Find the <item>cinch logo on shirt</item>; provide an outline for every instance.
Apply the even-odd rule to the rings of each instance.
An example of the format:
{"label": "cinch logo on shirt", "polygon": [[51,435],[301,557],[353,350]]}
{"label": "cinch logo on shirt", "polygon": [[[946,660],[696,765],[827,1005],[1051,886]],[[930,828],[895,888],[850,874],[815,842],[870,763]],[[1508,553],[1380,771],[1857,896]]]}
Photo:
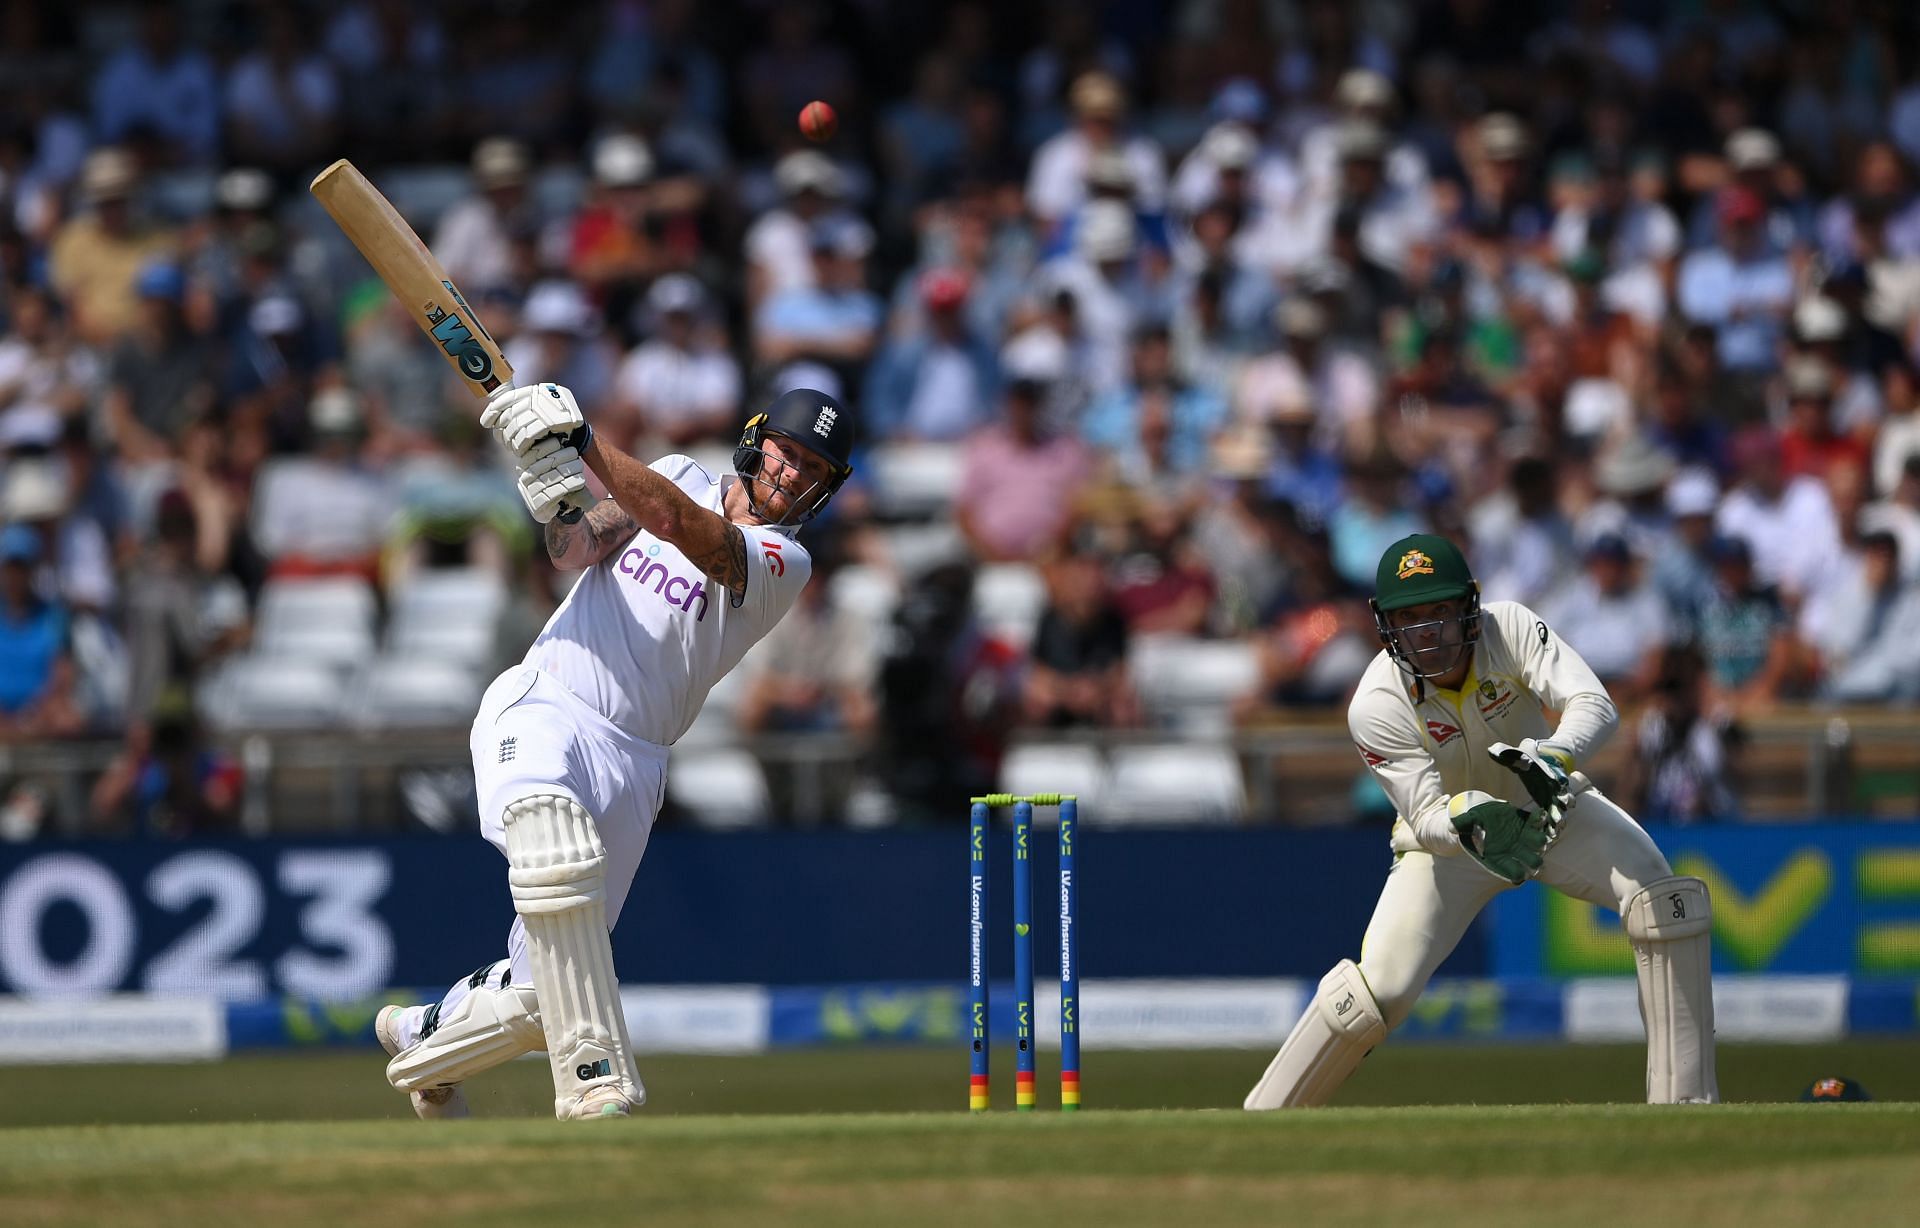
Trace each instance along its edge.
{"label": "cinch logo on shirt", "polygon": [[1434,740],[1437,745],[1444,745],[1454,738],[1460,736],[1461,730],[1457,727],[1440,721],[1428,720],[1426,724],[1427,732]]}
{"label": "cinch logo on shirt", "polygon": [[710,603],[701,580],[691,581],[671,573],[664,564],[650,557],[659,551],[657,544],[644,551],[637,547],[628,549],[619,559],[618,569],[643,586],[650,585],[654,593],[676,608],[692,611],[696,601],[700,604],[695,621],[703,621]]}

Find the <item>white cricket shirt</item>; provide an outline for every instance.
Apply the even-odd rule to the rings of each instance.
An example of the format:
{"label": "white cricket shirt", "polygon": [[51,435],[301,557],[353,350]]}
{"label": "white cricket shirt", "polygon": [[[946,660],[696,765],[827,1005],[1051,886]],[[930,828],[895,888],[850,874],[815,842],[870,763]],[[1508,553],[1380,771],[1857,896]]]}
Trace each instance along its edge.
{"label": "white cricket shirt", "polygon": [[[734,609],[727,592],[691,563],[678,548],[644,529],[586,571],[529,649],[523,663],[543,670],[629,735],[664,747],[675,742],[693,722],[711,689],[786,613],[811,576],[811,558],[789,529],[744,524],[748,577],[742,604]],[[725,491],[739,478],[731,473],[715,477],[686,455],[669,455],[650,465],[703,507],[721,514]]]}
{"label": "white cricket shirt", "polygon": [[[1460,853],[1460,842],[1447,814],[1448,799],[1456,793],[1477,789],[1522,805],[1531,805],[1516,775],[1490,758],[1487,749],[1496,742],[1517,746],[1524,738],[1549,739],[1569,747],[1578,764],[1610,734],[1619,717],[1605,687],[1584,660],[1527,607],[1512,601],[1485,604],[1472,664],[1460,691],[1449,691],[1410,679],[1382,649],[1363,675],[1348,711],[1349,727],[1360,754],[1397,809],[1391,844],[1396,853],[1423,849],[1441,856]],[[1557,728],[1549,723],[1548,710],[1561,714]]]}

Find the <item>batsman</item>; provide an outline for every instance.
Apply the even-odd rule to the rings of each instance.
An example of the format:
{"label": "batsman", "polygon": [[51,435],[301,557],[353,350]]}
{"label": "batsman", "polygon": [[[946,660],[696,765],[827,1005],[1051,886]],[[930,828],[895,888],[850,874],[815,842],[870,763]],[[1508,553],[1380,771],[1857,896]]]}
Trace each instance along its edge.
{"label": "batsman", "polygon": [[1395,858],[1362,942],[1360,962],[1341,960],[1324,978],[1279,1052],[1245,1100],[1247,1110],[1324,1106],[1374,1046],[1406,1018],[1434,972],[1488,901],[1535,878],[1563,894],[1617,911],[1633,948],[1647,1044],[1646,1098],[1651,1103],[1717,1103],[1710,951],[1711,910],[1706,884],[1676,874],[1646,831],[1575,769],[1618,724],[1616,708],[1591,668],[1532,611],[1515,602],[1480,603],[1477,585],[1459,548],[1439,535],[1413,534],[1391,545],[1379,562],[1372,608],[1383,649],[1364,674],[1349,708],[1349,727],[1360,754],[1397,809],[1391,842]]}

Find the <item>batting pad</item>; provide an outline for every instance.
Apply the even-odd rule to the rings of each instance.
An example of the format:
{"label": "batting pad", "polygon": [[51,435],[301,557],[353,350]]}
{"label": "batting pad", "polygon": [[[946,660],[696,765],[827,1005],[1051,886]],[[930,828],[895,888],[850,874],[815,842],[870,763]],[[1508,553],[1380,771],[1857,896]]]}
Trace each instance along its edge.
{"label": "batting pad", "polygon": [[523,920],[556,1093],[556,1116],[567,1120],[587,1089],[616,1084],[634,1106],[644,1102],[644,1091],[634,1066],[612,958],[604,900],[605,852],[592,817],[570,798],[536,795],[508,804],[503,817],[513,905]]}
{"label": "batting pad", "polygon": [[393,1087],[406,1091],[425,1090],[459,1083],[490,1068],[543,1047],[544,1035],[534,991],[525,987],[477,988],[463,997],[450,1015],[442,1018],[432,1032],[391,1060],[386,1073]]}
{"label": "batting pad", "polygon": [[1706,883],[1693,877],[1669,877],[1648,885],[1631,898],[1623,912],[1623,924],[1635,950],[1641,1012],[1648,1036],[1647,1097],[1648,1103],[1718,1103],[1719,1097],[1715,1067],[1714,1014],[1710,960],[1711,907]]}
{"label": "batting pad", "polygon": [[1315,996],[1258,1083],[1245,1099],[1245,1110],[1323,1106],[1356,1069],[1368,1052],[1386,1038],[1387,1030],[1382,1015],[1356,964],[1343,959],[1322,979]]}

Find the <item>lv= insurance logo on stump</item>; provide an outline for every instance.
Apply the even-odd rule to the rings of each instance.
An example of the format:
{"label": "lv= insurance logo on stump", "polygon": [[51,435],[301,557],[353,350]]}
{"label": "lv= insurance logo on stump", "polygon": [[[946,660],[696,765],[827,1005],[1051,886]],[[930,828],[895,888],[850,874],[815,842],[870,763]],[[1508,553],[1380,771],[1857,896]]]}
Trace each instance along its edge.
{"label": "lv= insurance logo on stump", "polygon": [[971,1057],[969,1108],[976,1113],[989,1109],[990,1007],[988,983],[988,836],[993,809],[1013,807],[1014,1018],[1016,1034],[1016,1109],[1030,1112],[1035,1106],[1034,974],[1033,969],[1032,826],[1034,806],[1058,807],[1060,963],[1061,1109],[1068,1112],[1080,1108],[1079,1016],[1078,971],[1076,953],[1077,885],[1075,879],[1076,797],[1058,794],[992,794],[971,798],[969,834],[970,1051]]}

